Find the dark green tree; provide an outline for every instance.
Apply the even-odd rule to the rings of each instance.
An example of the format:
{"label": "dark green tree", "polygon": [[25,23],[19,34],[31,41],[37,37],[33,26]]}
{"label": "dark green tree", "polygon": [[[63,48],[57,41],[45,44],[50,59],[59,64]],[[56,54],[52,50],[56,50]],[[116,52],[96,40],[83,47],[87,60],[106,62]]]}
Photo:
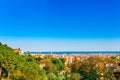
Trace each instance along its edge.
{"label": "dark green tree", "polygon": [[56,58],[52,58],[51,61],[56,67],[58,71],[62,70],[63,68],[63,64],[61,60]]}

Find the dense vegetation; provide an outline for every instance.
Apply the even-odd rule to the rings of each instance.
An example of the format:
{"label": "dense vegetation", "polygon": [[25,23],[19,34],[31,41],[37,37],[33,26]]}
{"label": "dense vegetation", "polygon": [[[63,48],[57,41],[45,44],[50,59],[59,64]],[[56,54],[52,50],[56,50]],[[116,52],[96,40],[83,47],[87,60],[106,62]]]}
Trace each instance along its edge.
{"label": "dense vegetation", "polygon": [[45,70],[40,68],[38,64],[33,61],[35,60],[31,60],[34,58],[32,56],[24,55],[21,56],[16,53],[14,53],[14,52],[11,48],[6,45],[4,45],[0,44],[0,77],[1,75],[0,79],[3,79],[1,78],[9,80],[11,79],[14,80],[47,80],[47,78]]}
{"label": "dense vegetation", "polygon": [[117,75],[117,79],[114,75],[111,69],[105,66],[107,64],[115,63],[118,61],[115,57],[107,58],[102,58],[98,56],[89,58],[87,60],[79,61],[73,62],[75,63],[65,65],[65,63],[64,59],[55,59],[57,58],[47,59],[39,57],[36,58],[36,57],[31,56],[29,52],[25,55],[19,55],[19,54],[14,52],[13,49],[12,49],[6,45],[4,45],[0,43],[0,80],[116,80],[120,78]]}

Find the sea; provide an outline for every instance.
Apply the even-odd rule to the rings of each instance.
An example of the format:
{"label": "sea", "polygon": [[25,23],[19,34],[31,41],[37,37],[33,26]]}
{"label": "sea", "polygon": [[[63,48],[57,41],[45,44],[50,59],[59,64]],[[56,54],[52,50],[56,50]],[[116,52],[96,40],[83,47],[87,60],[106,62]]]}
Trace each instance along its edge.
{"label": "sea", "polygon": [[[69,54],[67,55],[72,54],[113,54],[120,55],[120,51],[52,51],[54,52],[50,51],[46,51],[42,52],[30,52],[30,54]],[[27,52],[24,52],[25,55]]]}

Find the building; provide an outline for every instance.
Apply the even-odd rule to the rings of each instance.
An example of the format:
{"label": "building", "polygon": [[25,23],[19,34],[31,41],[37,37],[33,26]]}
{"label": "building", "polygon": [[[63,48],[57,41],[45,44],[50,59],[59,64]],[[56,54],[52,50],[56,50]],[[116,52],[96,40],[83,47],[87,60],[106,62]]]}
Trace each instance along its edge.
{"label": "building", "polygon": [[19,53],[19,55],[22,55],[22,50],[19,49],[21,48],[15,48],[12,50],[16,53]]}

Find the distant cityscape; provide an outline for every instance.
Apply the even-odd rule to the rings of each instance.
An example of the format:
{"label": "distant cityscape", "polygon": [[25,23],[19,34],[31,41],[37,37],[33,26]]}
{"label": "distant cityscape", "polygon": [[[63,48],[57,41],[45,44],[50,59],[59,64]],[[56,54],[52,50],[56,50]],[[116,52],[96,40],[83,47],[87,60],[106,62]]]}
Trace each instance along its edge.
{"label": "distant cityscape", "polygon": [[48,58],[46,59],[59,58],[57,59],[62,58],[66,59],[65,60],[66,65],[67,64],[70,63],[70,64],[76,61],[83,60],[87,59],[94,56],[99,56],[108,58],[112,56],[116,56],[120,61],[120,51],[58,51],[54,52],[56,51],[51,52],[53,51],[39,52],[31,52],[29,51],[25,52],[21,52],[23,51],[19,49],[21,48],[16,48],[12,50],[16,51],[14,52],[19,52],[20,55],[25,55],[29,53],[31,55],[37,57]]}
{"label": "distant cityscape", "polygon": [[[54,52],[50,51],[45,51],[47,52],[29,52],[32,54],[120,54],[120,51],[54,51],[56,52],[52,51]],[[27,52],[24,52],[25,55]]]}
{"label": "distant cityscape", "polygon": [[[55,52],[48,51],[44,52],[29,52],[31,51],[24,52],[19,48],[14,48],[16,49],[11,48],[5,44],[0,43],[0,61],[1,65],[0,69],[1,73],[1,80],[120,80],[120,51],[73,51]],[[53,76],[55,77],[50,77]],[[37,74],[37,78],[36,76]]]}

